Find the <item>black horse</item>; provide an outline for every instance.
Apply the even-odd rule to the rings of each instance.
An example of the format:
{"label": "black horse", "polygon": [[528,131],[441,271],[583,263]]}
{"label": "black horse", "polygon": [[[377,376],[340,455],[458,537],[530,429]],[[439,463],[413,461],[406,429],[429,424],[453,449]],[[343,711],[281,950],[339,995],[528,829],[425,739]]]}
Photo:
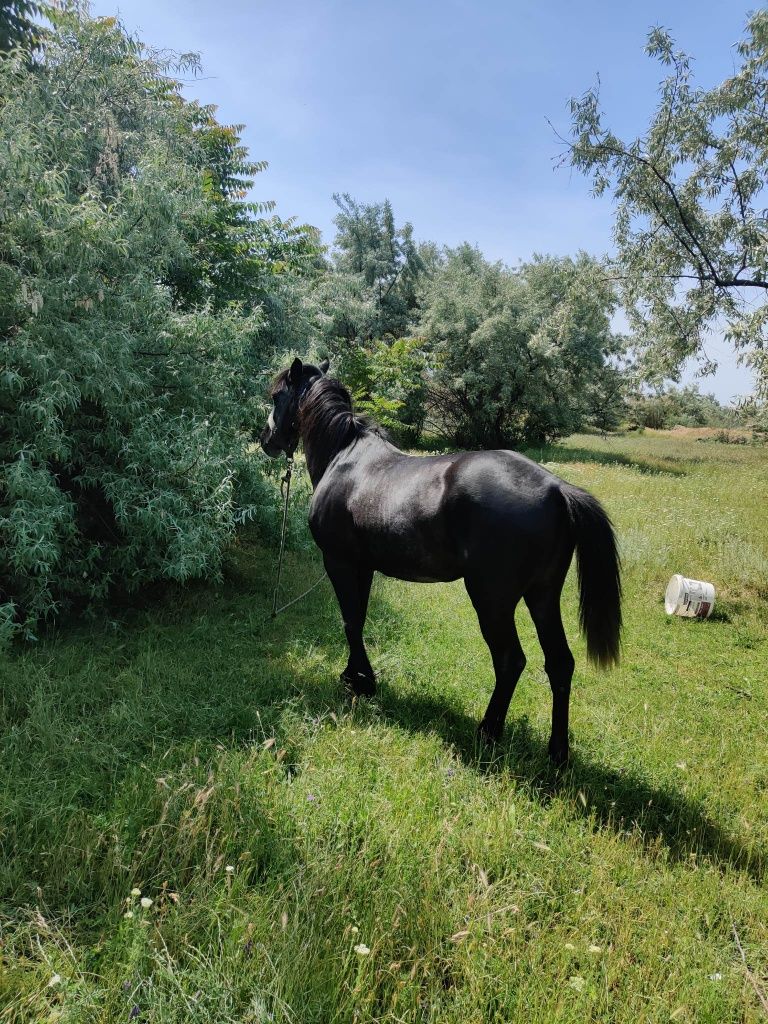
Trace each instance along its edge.
{"label": "black horse", "polygon": [[535,624],[553,694],[553,711],[549,755],[557,764],[567,760],[569,699],[574,663],[561,620],[560,595],[575,549],[580,587],[580,624],[586,636],[588,657],[603,668],[618,661],[621,625],[620,566],[612,524],[598,500],[560,479],[519,453],[497,450],[414,457],[399,451],[372,425],[355,416],[348,391],[337,380],[327,377],[327,360],[318,367],[296,360],[276,378],[271,394],[274,404],[260,441],[267,455],[292,454],[301,439],[314,492],[308,521],[338,599],[350,654],[342,678],[355,694],[374,694],[376,680],[362,639],[373,572],[420,583],[463,579],[492,657],[497,682],[479,731],[489,741],[500,737],[513,692],[526,661],[515,627],[515,608],[523,597]]}

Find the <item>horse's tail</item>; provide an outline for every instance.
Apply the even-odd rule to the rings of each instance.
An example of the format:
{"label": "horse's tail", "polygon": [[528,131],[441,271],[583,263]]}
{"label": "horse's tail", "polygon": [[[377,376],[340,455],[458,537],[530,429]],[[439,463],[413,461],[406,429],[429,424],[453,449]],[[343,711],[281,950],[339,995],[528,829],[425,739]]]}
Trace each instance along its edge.
{"label": "horse's tail", "polygon": [[561,489],[573,527],[575,538],[580,596],[579,601],[579,616],[581,631],[586,636],[588,659],[602,668],[607,668],[619,661],[621,625],[622,626],[620,562],[614,528],[605,510],[597,499],[579,488],[563,483]]}

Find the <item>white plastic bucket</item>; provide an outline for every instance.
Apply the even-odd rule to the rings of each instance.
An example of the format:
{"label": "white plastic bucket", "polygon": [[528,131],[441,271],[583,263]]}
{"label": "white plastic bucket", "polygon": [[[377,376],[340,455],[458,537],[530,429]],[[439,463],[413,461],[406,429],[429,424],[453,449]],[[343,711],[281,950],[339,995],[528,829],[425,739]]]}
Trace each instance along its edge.
{"label": "white plastic bucket", "polygon": [[687,617],[708,618],[713,610],[715,602],[715,589],[712,583],[687,578],[681,575],[677,574],[672,576],[666,589],[665,598],[665,609],[667,614]]}

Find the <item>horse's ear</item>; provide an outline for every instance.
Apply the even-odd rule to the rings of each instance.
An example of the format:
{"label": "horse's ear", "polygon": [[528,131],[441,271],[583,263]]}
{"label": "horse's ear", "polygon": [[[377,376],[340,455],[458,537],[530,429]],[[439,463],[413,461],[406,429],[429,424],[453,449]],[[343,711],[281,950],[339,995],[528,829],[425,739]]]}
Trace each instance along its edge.
{"label": "horse's ear", "polygon": [[321,361],[319,365],[319,370],[320,368],[321,373],[325,374],[328,372],[330,364],[327,358]]}
{"label": "horse's ear", "polygon": [[289,370],[288,377],[291,384],[298,384],[300,381],[303,368],[302,362],[298,357],[294,359]]}

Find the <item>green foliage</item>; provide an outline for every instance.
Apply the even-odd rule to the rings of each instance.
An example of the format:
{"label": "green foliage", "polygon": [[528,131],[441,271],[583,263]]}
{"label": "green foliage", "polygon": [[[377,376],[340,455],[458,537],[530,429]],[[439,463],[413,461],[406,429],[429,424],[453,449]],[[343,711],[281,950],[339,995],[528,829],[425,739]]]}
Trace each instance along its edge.
{"label": "green foliage", "polygon": [[335,197],[341,211],[336,220],[338,231],[331,259],[314,258],[303,275],[283,276],[271,290],[264,305],[269,341],[281,350],[328,354],[333,371],[350,390],[360,411],[368,413],[403,445],[417,442],[425,418],[425,359],[418,340],[398,336],[398,332],[416,324],[416,286],[425,267],[412,238],[411,225],[396,230],[390,204],[360,205],[347,196]]}
{"label": "green foliage", "polygon": [[676,425],[685,426],[734,427],[744,422],[744,417],[737,409],[725,407],[711,394],[707,395],[701,394],[695,384],[682,388],[671,387],[660,389],[655,394],[640,394],[633,397],[628,403],[627,412],[631,423],[655,429],[670,429]]}
{"label": "green foliage", "polygon": [[748,410],[748,421],[753,431],[755,439],[763,441],[764,443],[768,442],[768,402],[764,402],[754,406],[752,409]]}
{"label": "green foliage", "polygon": [[360,279],[376,318],[358,336],[368,341],[375,337],[400,337],[408,332],[410,315],[417,304],[417,286],[424,267],[418,248],[414,243],[412,226],[407,222],[402,228],[396,228],[390,201],[376,204],[360,204],[347,194],[336,195],[334,199],[340,211],[334,220],[338,231],[335,240],[334,265],[337,271]]}
{"label": "green foliage", "polygon": [[725,321],[726,332],[743,359],[755,368],[758,394],[768,395],[768,222],[764,208],[768,176],[768,135],[765,124],[766,66],[768,59],[768,9],[754,12],[737,50],[740,63],[723,83],[711,89],[694,88],[690,59],[677,49],[666,30],[655,27],[648,37],[647,52],[672,71],[661,84],[659,104],[644,135],[627,142],[604,125],[597,88],[571,102],[572,128],[565,161],[592,178],[596,194],[611,192],[616,198],[615,234],[617,254],[615,271],[637,343],[645,349],[645,374],[658,381],[676,375],[682,362],[692,354],[702,358],[705,333]]}
{"label": "green foliage", "polygon": [[627,394],[629,387],[629,368],[624,347],[627,340],[615,334],[612,345],[606,351],[606,358],[599,372],[585,384],[585,415],[582,424],[604,432],[616,430],[625,418],[627,406]]}
{"label": "green foliage", "polygon": [[[319,242],[315,229],[273,216],[262,216],[273,210],[274,204],[254,202],[247,198],[254,176],[266,168],[266,162],[251,162],[239,134],[243,125],[225,126],[216,121],[214,107],[191,103],[184,112],[186,124],[194,135],[196,164],[200,168],[202,189],[205,200],[196,215],[186,217],[182,230],[189,249],[170,269],[166,279],[176,303],[186,308],[208,304],[215,312],[234,302],[252,305],[262,303],[276,286],[276,278],[303,272],[317,255]],[[172,98],[182,102],[175,92]]]}
{"label": "green foliage", "polygon": [[609,318],[614,306],[613,290],[597,262],[583,254],[575,260],[538,257],[515,272],[498,263],[489,264],[478,251],[467,245],[445,253],[444,261],[425,289],[422,330],[433,352],[434,372],[430,388],[430,404],[438,425],[458,446],[515,447],[525,443],[550,440],[574,431],[596,406],[596,390],[614,380],[615,371],[606,360],[618,351],[622,342],[611,333]]}
{"label": "green foliage", "polygon": [[306,272],[300,277],[284,277],[273,283],[265,302],[269,336],[277,347],[290,350],[317,348],[333,352],[368,345],[379,339],[393,340],[409,333],[417,306],[416,287],[424,268],[409,223],[399,229],[395,227],[393,212],[388,202],[370,205],[360,204],[346,195],[334,197],[340,209],[336,222],[338,230],[332,252],[328,258],[322,258],[317,247],[306,253],[302,266]]}
{"label": "green foliage", "polygon": [[[248,232],[245,207],[225,208],[231,184],[223,173],[211,193],[211,139],[226,150],[222,160],[232,178],[245,158],[229,128],[218,131],[209,110],[200,134],[201,109],[181,101],[171,66],[126,35],[114,19],[99,20],[60,11],[41,60],[32,71],[19,51],[0,64],[0,399],[0,633],[33,624],[73,603],[99,600],[114,586],[131,589],[155,579],[183,580],[216,574],[243,503],[258,502],[264,485],[246,454],[247,433],[255,420],[252,376],[242,369],[258,349],[261,314],[230,304],[242,282],[231,275],[237,231]],[[222,223],[222,259],[212,254],[218,242],[200,238],[200,224]],[[172,280],[180,267],[198,268],[186,293]],[[259,277],[281,249],[272,236],[274,248],[259,252]]]}
{"label": "green foliage", "polygon": [[426,396],[425,363],[421,339],[403,339],[390,342],[379,339],[369,344],[343,347],[338,350],[332,372],[342,380],[353,396],[356,409],[371,415],[374,420],[389,431],[396,443],[407,446],[418,443],[424,423]]}
{"label": "green foliage", "polygon": [[28,53],[35,50],[41,42],[42,30],[36,19],[49,10],[48,4],[36,2],[32,0],[0,0],[0,57],[15,49],[20,49]]}

